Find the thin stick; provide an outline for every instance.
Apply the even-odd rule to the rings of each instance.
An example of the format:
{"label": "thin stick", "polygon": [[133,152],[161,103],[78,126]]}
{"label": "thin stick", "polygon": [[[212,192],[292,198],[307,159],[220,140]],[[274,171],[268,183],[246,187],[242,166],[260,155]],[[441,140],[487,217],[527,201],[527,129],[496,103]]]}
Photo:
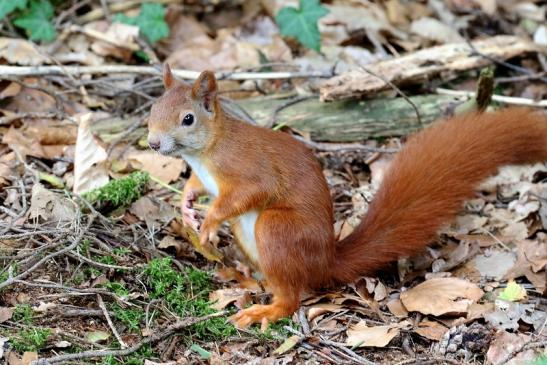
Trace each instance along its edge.
{"label": "thin stick", "polygon": [[360,68],[367,73],[373,76],[378,78],[383,81],[393,89],[402,97],[409,103],[414,110],[419,124],[422,125],[422,121],[420,113],[418,108],[414,102],[398,87],[392,82],[388,79],[382,75],[378,74],[367,68],[361,65],[359,65]]}
{"label": "thin stick", "polygon": [[[537,101],[531,99],[516,97],[512,97],[493,94],[491,99],[498,102],[512,105],[516,105],[537,107],[546,108],[547,106],[547,100],[543,100]],[[441,95],[460,96],[465,96],[470,98],[474,98],[477,94],[475,92],[467,91],[463,91],[453,90],[441,88],[436,88],[435,91],[436,93]]]}
{"label": "thin stick", "polygon": [[299,136],[292,136],[296,139],[302,142],[307,145],[311,148],[322,151],[327,151],[334,152],[345,151],[349,150],[370,152],[387,153],[395,153],[399,152],[399,149],[393,148],[384,148],[368,146],[362,144],[356,143],[324,143],[311,141],[303,138]]}
{"label": "thin stick", "polygon": [[[7,76],[25,76],[64,75],[98,74],[125,73],[147,75],[160,76],[162,71],[158,68],[149,66],[111,65],[89,66],[51,66],[0,66],[0,78]],[[308,78],[312,77],[323,78],[330,78],[333,74],[320,71],[281,71],[279,72],[217,72],[215,74],[218,79],[229,80],[256,80],[279,79]],[[201,72],[181,69],[172,70],[174,75],[183,79],[195,80]]]}
{"label": "thin stick", "polygon": [[47,365],[57,363],[67,362],[73,360],[79,360],[109,356],[125,356],[135,352],[145,345],[159,341],[182,329],[207,320],[225,315],[228,311],[224,311],[197,318],[191,317],[180,320],[173,324],[167,327],[162,331],[156,331],[155,334],[142,340],[142,341],[131,347],[119,350],[97,350],[85,351],[80,353],[59,355],[48,358],[44,358],[31,362],[31,365]]}
{"label": "thin stick", "polygon": [[165,182],[158,178],[152,175],[149,175],[150,179],[157,183],[161,186],[175,193],[183,195],[182,194],[183,192],[171,186]]}
{"label": "thin stick", "polygon": [[14,277],[10,275],[6,281],[0,283],[0,290],[12,284],[16,281],[22,280],[28,276],[34,271],[53,258],[70,251],[76,247],[80,242],[84,234],[90,227],[96,217],[95,213],[89,216],[88,222],[85,228],[80,230],[78,234],[71,244],[60,250],[50,254],[44,257],[30,268],[18,275]]}
{"label": "thin stick", "polygon": [[105,317],[110,328],[120,345],[121,348],[124,349],[128,347],[127,345],[120,336],[112,321],[104,302],[101,296],[97,294],[97,298],[98,304],[101,309],[104,316]]}

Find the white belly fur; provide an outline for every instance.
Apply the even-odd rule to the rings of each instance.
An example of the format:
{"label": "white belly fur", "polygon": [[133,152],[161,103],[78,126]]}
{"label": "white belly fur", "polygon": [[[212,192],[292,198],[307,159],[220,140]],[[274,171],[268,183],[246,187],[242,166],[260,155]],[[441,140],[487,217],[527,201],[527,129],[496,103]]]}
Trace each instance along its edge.
{"label": "white belly fur", "polygon": [[242,249],[248,257],[253,263],[258,264],[259,262],[259,256],[256,242],[255,227],[258,216],[258,211],[251,211],[241,215],[237,218],[233,227],[239,243]]}
{"label": "white belly fur", "polygon": [[218,196],[219,192],[218,186],[212,175],[204,164],[200,160],[200,159],[194,156],[187,155],[183,155],[184,160],[190,165],[193,171],[197,176],[208,192],[214,196]]}
{"label": "white belly fur", "polygon": [[[233,228],[241,248],[253,263],[258,264],[259,262],[259,257],[256,242],[255,227],[258,216],[258,211],[251,211],[237,217],[234,222]],[[204,164],[197,157],[188,155],[183,155],[184,160],[191,166],[193,171],[197,176],[208,192],[214,196],[218,196],[219,192],[218,186],[212,175]]]}

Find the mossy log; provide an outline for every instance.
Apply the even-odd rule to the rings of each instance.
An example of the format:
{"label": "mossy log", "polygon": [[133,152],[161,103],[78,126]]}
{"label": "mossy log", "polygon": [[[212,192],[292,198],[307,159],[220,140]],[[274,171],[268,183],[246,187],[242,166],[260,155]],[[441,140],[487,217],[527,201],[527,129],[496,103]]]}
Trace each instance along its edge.
{"label": "mossy log", "polygon": [[[318,141],[341,142],[359,141],[371,138],[398,136],[406,135],[450,113],[457,104],[461,103],[461,98],[441,95],[427,95],[425,96],[415,96],[410,98],[420,111],[422,125],[420,125],[413,107],[403,98],[390,98],[359,101],[353,100],[324,103],[315,98],[307,99],[286,107],[279,111],[276,116],[276,123],[287,125],[297,130],[310,133],[312,139]],[[268,125],[277,110],[290,103],[290,99],[253,98],[237,102],[261,125]]]}

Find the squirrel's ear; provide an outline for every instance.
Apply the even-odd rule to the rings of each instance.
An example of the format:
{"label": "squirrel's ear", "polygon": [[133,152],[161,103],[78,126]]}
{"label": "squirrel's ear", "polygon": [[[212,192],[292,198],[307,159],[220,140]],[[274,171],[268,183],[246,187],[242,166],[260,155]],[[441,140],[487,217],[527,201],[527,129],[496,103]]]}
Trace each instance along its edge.
{"label": "squirrel's ear", "polygon": [[215,76],[212,71],[203,71],[195,82],[192,88],[192,97],[195,101],[199,102],[204,109],[208,112],[213,112],[213,103],[215,99],[217,92],[217,84]]}
{"label": "squirrel's ear", "polygon": [[165,89],[169,89],[174,85],[175,81],[168,63],[164,63],[163,68],[163,81]]}

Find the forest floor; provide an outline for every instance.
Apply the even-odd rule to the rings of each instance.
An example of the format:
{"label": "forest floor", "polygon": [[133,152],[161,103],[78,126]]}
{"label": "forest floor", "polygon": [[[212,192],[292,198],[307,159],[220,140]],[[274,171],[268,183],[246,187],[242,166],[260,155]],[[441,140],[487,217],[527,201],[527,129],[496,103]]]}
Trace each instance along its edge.
{"label": "forest floor", "polygon": [[[511,104],[546,107],[547,81],[545,3],[539,1],[463,0],[416,2],[329,1],[321,7],[316,1],[301,1],[324,15],[317,18],[321,52],[314,50],[312,27],[310,39],[297,41],[280,35],[278,13],[285,6],[299,6],[297,1],[157,1],[152,7],[129,1],[67,1],[61,4],[44,0],[25,2],[6,13],[0,25],[0,363],[12,365],[71,363],[118,364],[444,364],[547,364],[547,164],[506,168],[480,186],[453,222],[442,229],[435,243],[417,257],[402,258],[375,277],[364,277],[345,286],[307,295],[295,315],[265,328],[236,329],[227,319],[240,308],[271,299],[238,250],[228,226],[222,226],[217,262],[195,251],[196,233],[180,224],[180,193],[191,171],[183,160],[162,156],[148,149],[146,123],[151,104],[162,94],[161,63],[166,60],[181,78],[192,79],[203,69],[218,70],[220,93],[243,106],[231,105],[235,112],[262,125],[295,135],[314,150],[329,185],[335,212],[336,237],[346,237],[366,211],[389,163],[411,132],[436,119],[477,107],[472,92],[487,90],[489,110]],[[52,30],[51,41],[26,40],[26,36]],[[25,18],[40,19],[43,28],[25,28]],[[481,79],[493,82],[490,88],[477,86],[481,69],[490,66]],[[205,216],[209,202],[207,198],[198,201],[197,209]]]}

